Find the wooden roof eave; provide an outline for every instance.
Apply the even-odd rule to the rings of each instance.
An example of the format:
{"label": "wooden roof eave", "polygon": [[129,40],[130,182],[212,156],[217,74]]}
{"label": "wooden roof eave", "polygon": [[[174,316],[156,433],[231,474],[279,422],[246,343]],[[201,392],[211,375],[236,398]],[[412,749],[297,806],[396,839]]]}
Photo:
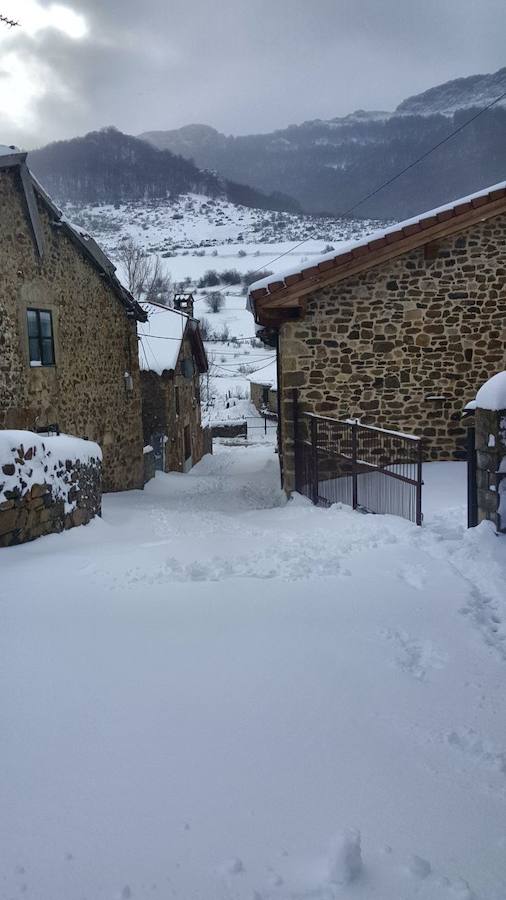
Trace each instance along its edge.
{"label": "wooden roof eave", "polygon": [[506,197],[502,196],[497,199],[468,208],[455,212],[449,217],[445,216],[443,221],[436,219],[426,220],[403,229],[402,236],[393,239],[391,235],[361,246],[334,261],[326,261],[323,267],[312,267],[304,274],[289,276],[290,282],[284,286],[262,296],[252,297],[255,311],[255,319],[260,324],[272,324],[272,312],[283,321],[283,311],[296,307],[301,308],[301,302],[308,294],[344,280],[354,275],[378,266],[435,240],[444,238],[502,213],[506,213]]}

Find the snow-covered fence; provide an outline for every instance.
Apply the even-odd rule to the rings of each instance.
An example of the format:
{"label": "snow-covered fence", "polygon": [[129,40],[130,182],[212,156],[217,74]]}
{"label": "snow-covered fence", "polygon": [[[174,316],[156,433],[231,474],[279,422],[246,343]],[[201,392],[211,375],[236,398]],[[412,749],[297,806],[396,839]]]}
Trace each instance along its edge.
{"label": "snow-covered fence", "polygon": [[478,392],[476,397],[475,430],[477,506],[477,515],[478,523],[484,520],[493,521],[498,532],[506,533],[506,371],[494,375]]}
{"label": "snow-covered fence", "polygon": [[53,436],[41,435],[26,431],[0,431],[0,548],[32,540],[40,536],[88,523],[101,509],[102,452],[97,444],[65,435]]}

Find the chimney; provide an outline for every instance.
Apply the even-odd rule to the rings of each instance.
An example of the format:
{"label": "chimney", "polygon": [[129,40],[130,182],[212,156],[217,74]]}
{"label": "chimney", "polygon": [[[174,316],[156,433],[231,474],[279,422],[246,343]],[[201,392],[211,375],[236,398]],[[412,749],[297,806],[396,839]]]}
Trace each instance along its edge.
{"label": "chimney", "polygon": [[179,311],[188,315],[193,318],[194,314],[194,298],[192,293],[186,294],[180,293],[174,294],[174,308]]}

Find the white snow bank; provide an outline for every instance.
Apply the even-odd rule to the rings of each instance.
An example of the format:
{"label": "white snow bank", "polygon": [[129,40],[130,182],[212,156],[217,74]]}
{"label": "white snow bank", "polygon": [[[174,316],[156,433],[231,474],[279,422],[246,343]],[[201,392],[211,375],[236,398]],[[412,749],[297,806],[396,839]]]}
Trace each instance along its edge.
{"label": "white snow bank", "polygon": [[148,321],[139,326],[139,364],[142,371],[152,371],[160,375],[165,371],[175,370],[186,326],[189,320],[187,315],[169,307],[163,307],[143,302],[142,307],[148,314]]}
{"label": "white snow bank", "polygon": [[479,390],[476,396],[476,407],[493,411],[506,409],[506,371],[502,371],[491,377]]}
{"label": "white snow bank", "polygon": [[[421,213],[414,217],[400,222],[383,229],[373,231],[358,240],[346,241],[337,244],[334,250],[311,260],[310,266],[316,266],[323,262],[332,260],[341,255],[362,246],[366,246],[370,242],[399,231],[406,227],[417,224],[427,218],[452,209],[457,206],[488,195],[490,192],[506,188],[506,180],[477,192],[454,200],[439,207]],[[297,274],[305,268],[298,264],[275,274],[259,280],[251,284],[248,295],[248,307],[251,308],[250,299],[251,293],[262,288],[268,288],[269,283],[283,281],[290,275]]]}

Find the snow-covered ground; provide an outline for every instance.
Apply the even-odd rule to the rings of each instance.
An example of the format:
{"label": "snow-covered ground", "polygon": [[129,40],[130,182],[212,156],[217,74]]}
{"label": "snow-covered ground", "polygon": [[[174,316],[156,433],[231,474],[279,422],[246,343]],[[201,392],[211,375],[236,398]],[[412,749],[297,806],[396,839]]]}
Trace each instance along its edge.
{"label": "snow-covered ground", "polygon": [[486,524],[469,532],[465,527],[465,469],[460,463],[425,466],[425,524],[422,529],[394,517],[366,516],[346,508],[316,509],[301,497],[284,503],[273,445],[237,447],[219,446],[187,475],[159,475],[144,491],[105,496],[102,521],[1,552],[0,707],[2,711],[0,785],[0,897],[44,900],[143,900],[147,898],[221,900],[333,900],[503,900],[506,895],[506,723],[504,692],[506,657],[506,545]]}

